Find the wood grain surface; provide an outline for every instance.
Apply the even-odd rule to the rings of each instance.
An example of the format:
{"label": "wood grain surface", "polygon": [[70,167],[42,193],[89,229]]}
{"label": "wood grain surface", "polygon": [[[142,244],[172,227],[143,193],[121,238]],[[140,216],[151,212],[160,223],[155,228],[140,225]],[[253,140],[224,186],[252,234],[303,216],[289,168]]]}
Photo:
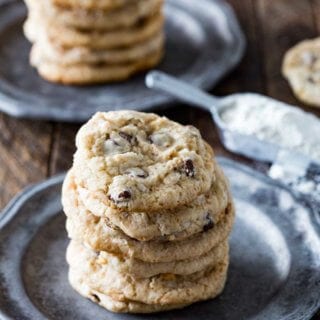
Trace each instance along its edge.
{"label": "wood grain surface", "polygon": [[[283,101],[297,105],[320,116],[320,110],[308,108],[295,99],[287,83],[281,75],[281,65],[283,56],[286,50],[301,40],[318,36],[320,29],[320,0],[228,0],[235,10],[246,35],[248,42],[247,51],[241,64],[216,87],[210,91],[217,95],[226,95],[231,93],[248,91],[262,93]],[[15,194],[27,185],[40,181],[51,175],[67,170],[71,165],[74,149],[74,137],[80,125],[28,121],[12,119],[5,115],[0,115],[0,208],[4,207]],[[184,105],[177,104],[173,109],[161,111],[160,113],[180,122],[193,124],[200,129],[205,139],[214,147],[216,154],[227,156],[240,161],[263,171],[268,170],[268,165],[251,161],[247,159],[233,155],[226,151],[220,143],[209,113]],[[313,319],[320,319],[320,311]]]}

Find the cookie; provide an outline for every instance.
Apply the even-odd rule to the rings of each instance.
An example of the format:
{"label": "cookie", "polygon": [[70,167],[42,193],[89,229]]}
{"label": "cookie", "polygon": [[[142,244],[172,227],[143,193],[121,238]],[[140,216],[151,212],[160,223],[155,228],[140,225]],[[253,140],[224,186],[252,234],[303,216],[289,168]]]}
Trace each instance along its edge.
{"label": "cookie", "polygon": [[139,21],[160,11],[163,4],[163,0],[136,1],[131,4],[119,9],[111,10],[113,11],[94,10],[70,9],[57,6],[52,3],[52,0],[44,0],[40,1],[36,0],[25,0],[30,12],[31,11],[38,12],[38,14],[47,18],[45,19],[53,20],[58,24],[76,28],[92,30],[95,29],[110,30],[127,27],[128,28],[136,25]]}
{"label": "cookie", "polygon": [[114,9],[119,8],[137,1],[138,0],[52,0],[52,3],[58,6],[76,9],[83,9],[87,10],[94,9],[110,10]]}
{"label": "cookie", "polygon": [[90,213],[102,217],[101,222],[109,225],[111,224],[122,231],[130,237],[142,241],[159,240],[180,241],[211,227],[222,219],[226,208],[230,200],[228,185],[226,180],[221,170],[217,167],[217,179],[207,195],[201,195],[193,202],[184,206],[167,211],[162,210],[158,212],[123,212],[115,210],[100,202],[98,197],[84,188],[76,185],[73,170],[70,170],[65,179],[62,191],[62,202],[66,212],[74,212],[75,203],[79,206],[84,206]]}
{"label": "cookie", "polygon": [[282,72],[284,76],[288,81],[296,97],[306,104],[316,107],[320,107],[320,38],[315,38],[317,39],[303,41],[288,51],[285,55],[282,68]]}
{"label": "cookie", "polygon": [[65,212],[68,218],[66,224],[67,231],[70,238],[81,243],[85,243],[94,250],[99,251],[105,251],[116,254],[134,258],[148,262],[170,262],[174,260],[186,260],[192,258],[197,258],[205,254],[220,243],[227,239],[231,231],[234,219],[234,208],[231,202],[226,210],[223,218],[215,225],[205,229],[200,233],[198,233],[182,241],[138,241],[127,236],[120,230],[116,229],[111,226],[106,224],[105,221],[89,212],[83,206],[65,207]]}
{"label": "cookie", "polygon": [[86,124],[79,131],[76,138],[77,151],[74,157],[74,171],[77,184],[82,186],[101,197],[100,201],[120,211],[134,211],[147,212],[171,209],[192,202],[200,195],[208,192],[216,177],[214,170],[213,152],[210,146],[204,142],[198,130],[191,126],[185,126],[150,113],[149,114],[133,111],[117,111],[119,112],[98,113]]}
{"label": "cookie", "polygon": [[71,66],[81,64],[103,64],[118,65],[130,63],[137,63],[154,53],[162,50],[164,43],[164,36],[162,32],[150,39],[144,42],[128,48],[107,50],[94,50],[83,47],[75,47],[67,49],[57,46],[52,43],[45,37],[39,37],[39,39],[36,43],[40,51],[44,53],[46,59],[49,63],[58,64],[62,66]]}
{"label": "cookie", "polygon": [[35,42],[38,36],[40,27],[40,32],[52,42],[64,48],[81,47],[91,48],[96,50],[122,48],[127,47],[141,43],[152,37],[156,34],[162,31],[164,22],[163,14],[158,13],[145,19],[133,27],[127,28],[123,28],[111,31],[83,30],[75,28],[71,28],[38,16],[32,11],[24,25],[24,32],[29,41]]}
{"label": "cookie", "polygon": [[144,304],[170,305],[189,304],[198,301],[209,299],[215,297],[223,290],[226,280],[228,265],[228,257],[204,271],[197,272],[186,276],[170,274],[160,274],[149,278],[141,279],[134,278],[127,274],[123,274],[108,264],[101,266],[97,261],[97,257],[93,251],[85,250],[75,253],[67,250],[67,261],[70,267],[69,272],[69,278],[75,277],[88,285],[92,289],[107,295],[116,300],[121,301],[133,300]]}
{"label": "cookie", "polygon": [[85,64],[77,64],[69,66],[65,66],[58,63],[54,63],[47,60],[45,56],[36,43],[32,49],[30,56],[30,62],[32,66],[36,67],[39,74],[45,79],[52,82],[56,82],[66,84],[81,85],[99,83],[123,81],[126,80],[137,73],[150,69],[160,63],[163,56],[163,51],[161,50],[155,52],[147,56],[141,61],[118,65],[102,64],[93,65]]}
{"label": "cookie", "polygon": [[172,304],[168,305],[146,304],[131,300],[127,299],[122,299],[122,301],[116,300],[105,294],[97,291],[91,288],[86,283],[86,279],[84,279],[80,273],[73,273],[69,272],[69,281],[71,285],[78,293],[94,302],[98,304],[102,307],[110,311],[118,313],[149,313],[165,311],[169,310],[182,308],[188,305],[186,304],[180,304],[176,305]]}
{"label": "cookie", "polygon": [[125,257],[103,251],[98,252],[94,251],[75,241],[71,241],[69,245],[67,255],[74,257],[78,255],[86,254],[94,259],[96,264],[101,268],[112,267],[122,274],[129,275],[136,279],[150,278],[159,274],[167,274],[169,273],[177,275],[183,275],[185,276],[208,269],[226,259],[229,253],[229,246],[227,241],[224,241],[205,254],[195,259],[180,260],[162,263],[155,263],[145,262],[141,260],[128,257]]}

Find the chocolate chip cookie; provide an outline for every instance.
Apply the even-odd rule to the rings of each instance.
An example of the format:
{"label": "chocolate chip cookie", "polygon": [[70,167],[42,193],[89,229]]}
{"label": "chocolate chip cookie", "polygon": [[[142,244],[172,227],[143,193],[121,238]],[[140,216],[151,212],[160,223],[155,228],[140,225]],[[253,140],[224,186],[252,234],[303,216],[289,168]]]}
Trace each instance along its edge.
{"label": "chocolate chip cookie", "polygon": [[212,149],[205,143],[197,129],[191,126],[183,126],[164,117],[133,111],[117,111],[119,112],[98,113],[86,124],[79,131],[76,138],[77,151],[74,157],[74,170],[76,183],[83,186],[91,192],[95,192],[101,196],[100,200],[110,207],[123,211],[153,211],[170,209],[187,204],[194,200],[200,195],[208,192],[216,177],[214,170],[213,153]]}

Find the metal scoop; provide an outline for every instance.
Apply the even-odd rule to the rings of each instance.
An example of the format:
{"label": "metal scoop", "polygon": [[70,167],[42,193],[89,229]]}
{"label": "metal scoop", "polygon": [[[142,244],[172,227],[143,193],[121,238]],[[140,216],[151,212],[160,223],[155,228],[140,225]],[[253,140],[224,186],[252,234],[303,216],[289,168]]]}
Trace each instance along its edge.
{"label": "metal scoop", "polygon": [[[276,101],[273,99],[259,94],[249,93],[233,94],[229,96],[219,98],[209,94],[197,88],[164,73],[157,71],[152,71],[146,77],[146,86],[153,89],[158,89],[179,99],[187,103],[195,105],[210,112],[217,127],[220,139],[226,149],[249,158],[261,161],[269,162],[273,164],[268,174],[273,178],[282,179],[276,176],[280,169],[285,170],[291,176],[290,181],[283,181],[289,184],[294,180],[304,177],[308,174],[308,169],[313,161],[304,155],[282,147],[278,145],[261,140],[252,135],[247,135],[236,132],[229,129],[221,117],[222,113],[236,104],[240,103],[241,99],[246,99],[250,98],[257,102],[257,104]],[[319,169],[319,178],[320,176],[320,167],[317,165]]]}
{"label": "metal scoop", "polygon": [[158,71],[151,71],[146,77],[146,84],[148,88],[157,89],[161,90],[187,103],[195,105],[210,112],[217,127],[221,141],[226,148],[231,151],[245,156],[251,158],[262,161],[272,162],[276,160],[280,147],[276,145],[258,139],[254,136],[250,135],[246,135],[236,132],[230,130],[222,119],[221,114],[227,109],[240,102],[241,99],[247,99],[249,96],[255,99],[257,103],[273,99],[257,94],[250,93],[234,94],[221,98],[213,96],[174,77]]}

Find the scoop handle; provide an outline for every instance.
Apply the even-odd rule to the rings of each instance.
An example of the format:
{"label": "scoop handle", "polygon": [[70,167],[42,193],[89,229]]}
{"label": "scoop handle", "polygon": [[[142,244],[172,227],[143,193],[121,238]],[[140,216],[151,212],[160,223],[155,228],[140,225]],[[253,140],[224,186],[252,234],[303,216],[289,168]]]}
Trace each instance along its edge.
{"label": "scoop handle", "polygon": [[160,90],[177,98],[178,99],[190,104],[196,105],[211,112],[216,110],[216,107],[219,102],[219,98],[213,96],[195,87],[190,85],[185,82],[178,79],[163,72],[157,71],[152,71],[147,74],[145,81],[147,87],[152,89],[156,89]]}

